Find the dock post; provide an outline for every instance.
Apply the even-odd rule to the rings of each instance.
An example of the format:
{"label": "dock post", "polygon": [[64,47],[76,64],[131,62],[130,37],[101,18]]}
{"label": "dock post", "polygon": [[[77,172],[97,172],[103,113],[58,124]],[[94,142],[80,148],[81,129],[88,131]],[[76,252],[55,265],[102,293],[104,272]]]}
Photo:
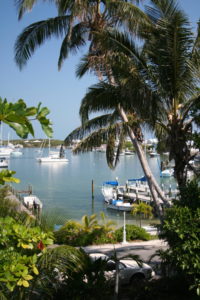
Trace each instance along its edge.
{"label": "dock post", "polygon": [[92,179],[92,198],[94,198],[94,181]]}

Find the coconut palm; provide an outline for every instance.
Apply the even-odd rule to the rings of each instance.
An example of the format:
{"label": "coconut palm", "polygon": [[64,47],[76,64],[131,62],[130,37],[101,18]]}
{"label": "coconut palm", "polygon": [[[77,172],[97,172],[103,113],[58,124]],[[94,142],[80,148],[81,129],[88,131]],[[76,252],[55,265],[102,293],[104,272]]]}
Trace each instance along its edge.
{"label": "coconut palm", "polygon": [[[21,68],[26,64],[28,60],[35,51],[37,47],[42,45],[47,40],[52,37],[58,37],[63,38],[58,61],[58,66],[60,70],[64,60],[68,57],[69,52],[77,52],[79,48],[85,46],[88,41],[89,50],[97,51],[100,45],[98,39],[97,41],[94,34],[99,33],[113,28],[125,26],[131,31],[137,32],[140,24],[146,24],[149,22],[147,17],[134,3],[138,4],[140,0],[124,1],[103,1],[99,0],[93,1],[85,1],[49,0],[50,3],[54,2],[58,12],[56,17],[34,23],[25,28],[17,39],[15,46],[15,57],[17,65]],[[15,0],[18,10],[18,16],[20,20],[23,17],[24,13],[31,10],[38,0]],[[96,57],[98,60],[99,53]]]}
{"label": "coconut palm", "polygon": [[[102,51],[101,44],[101,39],[99,40],[98,35],[101,35],[106,30],[111,31],[115,28],[126,28],[131,32],[138,33],[142,27],[149,31],[150,24],[149,20],[145,14],[131,3],[140,1],[109,1],[81,2],[61,0],[55,2],[58,9],[58,17],[35,23],[30,25],[21,33],[16,42],[16,61],[20,68],[24,66],[37,47],[41,45],[46,40],[53,36],[64,36],[63,42],[61,47],[58,65],[60,68],[65,58],[67,58],[69,51],[76,51],[89,40],[89,52],[92,53],[88,62],[88,67],[92,66],[95,73],[102,81],[103,77],[102,69],[105,64],[109,50]],[[128,128],[130,136],[137,152],[148,180],[153,198],[162,215],[157,194],[157,192],[164,202],[167,202],[162,191],[154,178],[145,158],[141,148],[137,143],[137,139],[133,131]],[[17,2],[19,14],[20,19],[26,11],[31,9],[37,0],[18,0]],[[127,123],[128,119],[123,108],[119,104],[117,109],[123,121]],[[113,84],[109,68],[105,71]]]}
{"label": "coconut palm", "polygon": [[[112,63],[112,75],[116,83],[119,87],[119,81],[123,82],[123,94],[127,104],[120,102],[120,107],[126,111],[126,107],[134,109],[139,113],[135,102],[141,103],[140,101],[149,103],[149,114],[151,118],[145,118],[145,122],[150,122],[151,126],[154,126],[155,132],[159,139],[165,137],[166,144],[170,150],[170,160],[174,158],[175,164],[175,176],[178,182],[179,186],[185,185],[186,181],[186,168],[192,156],[187,142],[191,138],[192,132],[192,125],[197,118],[199,110],[194,114],[195,108],[199,104],[200,98],[199,87],[200,69],[199,50],[200,32],[199,28],[196,36],[193,35],[187,17],[174,0],[165,0],[159,1],[155,0],[150,2],[155,6],[147,7],[148,16],[151,18],[155,25],[150,34],[146,31],[142,34],[145,40],[144,44],[138,52],[135,44],[128,35],[120,34],[108,34],[108,39],[104,39],[105,44],[109,49],[114,59]],[[125,112],[121,112],[123,117],[126,122]],[[80,69],[84,71],[84,62]],[[152,113],[155,117],[152,121]],[[144,109],[148,106],[144,105]]]}
{"label": "coconut palm", "polygon": [[[153,101],[150,103],[145,100],[142,104],[138,96],[135,96],[135,101],[131,101],[130,97],[126,95],[123,82],[118,81],[118,86],[103,82],[91,87],[82,101],[80,109],[80,114],[82,121],[82,126],[74,130],[65,140],[65,142],[70,144],[72,140],[77,138],[82,139],[81,141],[74,150],[75,153],[87,151],[92,149],[92,147],[98,147],[103,143],[107,143],[106,155],[108,164],[111,168],[115,167],[119,159],[119,155],[127,135],[134,136],[134,144],[142,165],[144,172],[148,179],[152,192],[157,215],[162,219],[162,208],[160,202],[155,194],[154,188],[155,180],[148,166],[145,156],[139,143],[142,139],[140,125],[141,120],[137,116],[139,114],[144,117],[146,111],[146,117],[149,116],[149,112],[157,107],[157,103]],[[90,113],[97,112],[108,111],[109,109],[110,113],[89,120],[88,117]],[[125,122],[122,122],[121,111],[123,107],[126,111]],[[115,148],[117,144],[117,155],[115,155]],[[134,90],[137,94],[138,86]],[[119,103],[121,107],[119,112]],[[166,200],[165,202],[166,206],[168,204]]]}
{"label": "coconut palm", "polygon": [[133,204],[133,208],[131,212],[134,215],[139,215],[140,226],[141,228],[141,216],[143,215],[144,218],[148,218],[152,217],[153,213],[152,215],[152,207],[150,205],[143,202],[141,202]]}

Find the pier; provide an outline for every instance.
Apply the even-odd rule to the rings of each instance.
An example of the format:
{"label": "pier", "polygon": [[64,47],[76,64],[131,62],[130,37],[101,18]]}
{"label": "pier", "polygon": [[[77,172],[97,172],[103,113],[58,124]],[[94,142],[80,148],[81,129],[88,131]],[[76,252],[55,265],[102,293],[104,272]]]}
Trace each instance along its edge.
{"label": "pier", "polygon": [[15,189],[11,186],[9,184],[8,189],[8,193],[7,198],[11,201],[17,204],[18,204],[18,211],[27,213],[29,215],[34,218],[39,217],[40,217],[41,213],[41,208],[35,205],[30,206],[25,204],[24,201],[24,197],[22,196],[23,194],[32,195],[32,186],[28,186],[28,189],[19,191]]}

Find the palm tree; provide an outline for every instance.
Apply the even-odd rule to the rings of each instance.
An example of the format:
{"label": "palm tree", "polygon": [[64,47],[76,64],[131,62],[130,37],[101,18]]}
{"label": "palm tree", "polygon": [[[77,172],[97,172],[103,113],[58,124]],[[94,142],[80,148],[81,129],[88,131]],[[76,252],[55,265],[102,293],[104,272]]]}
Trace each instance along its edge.
{"label": "palm tree", "polygon": [[82,218],[82,226],[84,231],[86,232],[90,232],[96,228],[98,227],[98,223],[96,214],[94,214],[90,216],[84,215]]}
{"label": "palm tree", "polygon": [[[150,26],[149,20],[145,14],[137,7],[130,2],[122,1],[96,1],[91,3],[61,0],[55,2],[58,9],[58,17],[35,23],[30,25],[21,33],[16,42],[16,54],[15,58],[17,63],[20,68],[24,66],[37,47],[41,45],[45,40],[53,36],[64,36],[63,42],[61,48],[58,63],[60,69],[64,59],[68,56],[69,51],[76,51],[89,40],[89,51],[92,55],[88,61],[87,67],[93,67],[94,71],[102,81],[104,75],[102,71],[103,67],[106,66],[106,61],[109,51],[103,51],[101,47],[102,40],[97,37],[103,34],[106,29],[111,32],[115,28],[126,28],[131,32],[138,33],[144,26],[147,31]],[[129,135],[137,152],[149,184],[153,198],[159,211],[159,215],[162,215],[162,211],[157,194],[159,194],[160,198],[166,203],[166,200],[150,169],[140,146],[134,133],[128,125]],[[17,0],[20,19],[26,11],[31,9],[37,0]],[[117,109],[120,116],[125,123],[129,123],[123,106],[118,104]],[[111,83],[115,85],[112,74],[110,69],[105,68],[105,74],[107,74]]]}
{"label": "palm tree", "polygon": [[[139,143],[142,139],[140,126],[141,120],[136,116],[139,115],[148,116],[151,109],[156,108],[156,102],[149,103],[145,100],[141,108],[141,101],[137,101],[139,97],[136,97],[136,101],[132,102],[124,93],[124,89],[123,85],[119,83],[118,86],[114,86],[107,83],[102,82],[91,87],[82,101],[80,109],[80,114],[82,121],[82,126],[74,130],[65,140],[65,144],[70,144],[72,140],[78,138],[82,140],[74,150],[75,153],[88,151],[95,147],[99,146],[103,143],[107,143],[106,155],[108,164],[111,168],[114,168],[119,160],[119,155],[127,135],[134,136],[134,144],[141,160],[144,172],[149,180],[149,184],[153,191],[155,208],[159,217],[162,218],[162,209],[160,201],[155,194],[153,183],[156,182],[148,166],[145,156]],[[98,112],[103,111],[107,111],[110,110],[110,113],[88,120],[88,115],[93,112]],[[120,103],[126,110],[126,114],[127,122],[121,122],[121,115],[118,109]],[[115,155],[115,148],[117,139],[119,141],[117,145],[117,155]],[[133,107],[137,108],[134,112]],[[155,182],[152,183],[152,178]],[[166,206],[168,204],[165,200]]]}
{"label": "palm tree", "polygon": [[143,217],[148,218],[152,217],[153,213],[152,215],[152,207],[149,205],[143,202],[141,202],[133,204],[133,208],[131,212],[134,216],[135,215],[139,214],[140,226],[141,228],[141,215],[143,215]]}
{"label": "palm tree", "polygon": [[[197,118],[198,108],[194,115],[195,108],[200,101],[199,84],[199,70],[200,62],[199,57],[200,27],[198,23],[198,31],[195,37],[190,28],[188,19],[182,10],[178,6],[175,0],[152,1],[153,7],[147,7],[147,12],[152,21],[155,25],[151,32],[143,32],[144,43],[139,52],[129,35],[109,33],[107,40],[104,38],[105,45],[112,54],[113,61],[109,61],[112,68],[112,75],[115,81],[115,85],[121,86],[123,95],[126,100],[120,103],[120,109],[126,110],[127,106],[135,110],[137,114],[142,112],[139,112],[135,102],[142,103],[149,102],[149,116],[144,120],[154,126],[155,132],[159,139],[164,138],[170,151],[170,160],[174,158],[175,164],[175,176],[178,182],[179,186],[185,185],[186,181],[186,168],[192,156],[187,142],[191,138],[192,132],[192,125]],[[122,119],[127,122],[126,116],[122,110],[121,113]],[[100,100],[101,94],[105,96],[106,92],[98,90]],[[87,109],[89,113],[93,104],[89,103]],[[84,70],[84,62],[80,69]],[[152,121],[152,113],[154,117]]]}
{"label": "palm tree", "polygon": [[[80,47],[86,46],[88,41],[89,50],[95,51],[99,49],[100,44],[95,35],[105,30],[112,30],[113,28],[125,26],[131,31],[137,32],[139,28],[139,24],[146,24],[149,22],[147,17],[134,3],[139,4],[139,0],[126,1],[122,0],[118,1],[103,1],[99,0],[93,1],[85,1],[49,0],[50,3],[54,2],[58,12],[58,16],[34,23],[25,28],[16,40],[15,49],[15,58],[17,65],[21,68],[25,65],[38,46],[40,46],[47,40],[52,37],[58,37],[63,38],[58,61],[58,68],[60,69],[64,61],[68,56],[69,52],[77,52]],[[39,0],[15,0],[18,10],[18,18],[21,19],[25,12],[32,10],[33,7]],[[96,60],[100,59],[99,52],[96,56]],[[98,75],[101,70],[97,70]]]}

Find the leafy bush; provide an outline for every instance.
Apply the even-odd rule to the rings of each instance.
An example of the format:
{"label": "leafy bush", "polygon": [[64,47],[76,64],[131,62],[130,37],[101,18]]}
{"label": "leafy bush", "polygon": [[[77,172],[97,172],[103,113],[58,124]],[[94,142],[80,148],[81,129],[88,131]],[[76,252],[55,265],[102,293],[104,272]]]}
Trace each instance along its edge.
{"label": "leafy bush", "polygon": [[[140,240],[150,240],[151,238],[150,234],[145,231],[144,229],[137,226],[128,224],[127,226],[126,224],[126,237],[127,241]],[[123,240],[123,226],[115,231],[114,235],[117,241],[120,242]]]}
{"label": "leafy bush", "polygon": [[191,288],[195,288],[200,297],[200,257],[199,253],[200,245],[200,209],[199,205],[200,201],[200,189],[196,182],[190,182],[185,188],[181,190],[181,200],[175,202],[176,204],[171,208],[166,210],[164,222],[161,228],[161,232],[160,237],[166,240],[170,247],[167,252],[166,252],[169,264],[173,265],[177,272],[183,272],[187,278]]}
{"label": "leafy bush", "polygon": [[56,243],[61,244],[76,245],[76,241],[81,231],[82,226],[77,222],[70,220],[62,226],[59,230],[54,232],[55,240]]}
{"label": "leafy bush", "polygon": [[[109,220],[107,223],[99,224],[93,215],[90,217],[85,216],[82,218],[83,224],[70,220],[63,226],[59,230],[54,232],[55,242],[59,244],[65,244],[73,246],[85,246],[95,244],[114,243],[123,241],[123,227],[119,228],[115,232],[111,226],[111,222]],[[150,234],[145,231],[144,229],[134,225],[126,225],[126,236],[128,241],[139,240],[150,240],[151,238]]]}
{"label": "leafy bush", "polygon": [[105,215],[101,212],[101,218],[102,224],[98,223],[96,215],[87,216],[83,216],[82,220],[82,224],[71,220],[69,221],[58,230],[54,232],[55,242],[59,244],[65,244],[73,246],[84,246],[94,244],[98,244],[106,242],[113,242],[113,236],[110,232],[114,229],[111,227],[112,223],[111,221],[106,221]]}
{"label": "leafy bush", "polygon": [[112,235],[106,232],[105,232],[104,228],[100,227],[98,228],[94,228],[90,231],[84,230],[80,224],[74,221],[69,221],[62,227],[57,231],[54,232],[55,240],[56,243],[61,244],[65,244],[73,246],[84,246],[94,244],[99,244],[112,241]]}
{"label": "leafy bush", "polygon": [[37,254],[41,253],[46,247],[48,245],[53,243],[52,234],[42,232],[39,227],[31,227],[31,228],[16,222],[13,218],[9,217],[5,218],[0,218],[0,282],[7,287],[10,291],[12,291],[19,286],[28,287],[29,285],[29,281],[33,279],[33,276],[38,274],[38,270],[36,264],[38,258]]}

